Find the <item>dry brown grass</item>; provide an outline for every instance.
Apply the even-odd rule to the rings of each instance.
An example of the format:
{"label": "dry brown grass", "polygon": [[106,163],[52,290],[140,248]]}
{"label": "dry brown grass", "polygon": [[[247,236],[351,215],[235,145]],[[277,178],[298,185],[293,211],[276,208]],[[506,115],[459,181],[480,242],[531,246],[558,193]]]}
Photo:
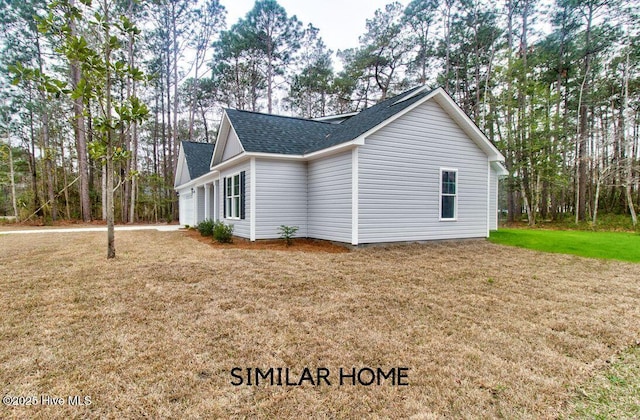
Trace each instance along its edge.
{"label": "dry brown grass", "polygon": [[[106,261],[104,233],[0,236],[0,366],[0,390],[3,395],[91,395],[90,407],[0,407],[0,418],[217,418],[363,417],[552,418],[560,414],[577,387],[605,365],[605,361],[640,339],[640,283],[638,265],[535,252],[474,241],[364,249],[340,254],[214,248],[178,232],[117,232],[118,259]],[[234,367],[330,368],[333,376],[339,367],[409,367],[409,387],[371,386],[233,387],[229,370]]]}

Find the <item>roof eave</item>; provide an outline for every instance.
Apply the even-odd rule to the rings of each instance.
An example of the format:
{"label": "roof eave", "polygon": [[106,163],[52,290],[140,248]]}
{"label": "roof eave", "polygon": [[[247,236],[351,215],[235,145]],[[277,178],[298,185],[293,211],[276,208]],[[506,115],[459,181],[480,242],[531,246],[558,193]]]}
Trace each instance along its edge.
{"label": "roof eave", "polygon": [[250,158],[252,154],[245,152],[241,152],[241,153],[231,158],[224,161],[220,162],[214,166],[210,167],[212,171],[219,172],[228,167],[233,166],[246,160]]}
{"label": "roof eave", "polygon": [[356,139],[316,151],[302,154],[288,154],[261,152],[244,152],[214,166],[212,169],[219,172],[229,167],[234,166],[247,160],[253,157],[260,158],[295,161],[293,160],[302,161],[311,160],[339,153],[364,144],[364,138],[358,138]]}
{"label": "roof eave", "polygon": [[503,163],[503,161],[491,161],[490,163],[492,167],[496,172],[497,176],[504,177],[509,175],[509,171],[506,168]]}
{"label": "roof eave", "polygon": [[216,177],[219,171],[211,171],[204,174],[197,178],[191,180],[183,184],[176,186],[174,186],[174,190],[178,191],[195,186],[199,184],[205,183],[210,180],[213,181]]}
{"label": "roof eave", "polygon": [[322,149],[308,153],[306,153],[302,156],[306,159],[314,159],[319,158],[338,153],[351,148],[365,144],[364,137],[360,136],[358,138],[345,142]]}

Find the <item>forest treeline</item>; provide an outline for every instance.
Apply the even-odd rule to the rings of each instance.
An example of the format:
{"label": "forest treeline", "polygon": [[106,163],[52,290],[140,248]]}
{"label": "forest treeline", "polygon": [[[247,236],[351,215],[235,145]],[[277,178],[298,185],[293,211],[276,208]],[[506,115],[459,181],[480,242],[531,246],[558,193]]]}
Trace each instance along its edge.
{"label": "forest treeline", "polygon": [[311,118],[359,110],[415,85],[442,86],[505,155],[509,176],[503,181],[501,205],[508,220],[593,220],[603,213],[626,215],[635,222],[640,200],[640,33],[638,0],[508,0],[498,3],[474,0],[413,0],[407,4],[391,3],[370,17],[356,47],[335,52],[328,49],[313,22],[301,22],[274,0],[261,0],[238,22],[226,22],[226,11],[218,0],[21,0],[0,0],[0,215],[17,213],[20,219],[109,219],[109,210],[117,222],[176,220],[178,212],[173,183],[180,140],[214,142],[222,108],[227,107]]}

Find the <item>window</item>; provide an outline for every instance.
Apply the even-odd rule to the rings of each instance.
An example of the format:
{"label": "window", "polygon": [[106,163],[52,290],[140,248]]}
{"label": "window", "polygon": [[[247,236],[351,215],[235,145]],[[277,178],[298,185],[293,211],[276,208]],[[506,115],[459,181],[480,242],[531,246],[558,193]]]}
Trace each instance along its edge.
{"label": "window", "polygon": [[457,216],[457,169],[441,169],[440,174],[441,172],[440,208],[440,220],[455,220]]}
{"label": "window", "polygon": [[241,172],[232,176],[224,178],[224,194],[225,198],[224,205],[224,217],[230,219],[244,219],[244,172]]}

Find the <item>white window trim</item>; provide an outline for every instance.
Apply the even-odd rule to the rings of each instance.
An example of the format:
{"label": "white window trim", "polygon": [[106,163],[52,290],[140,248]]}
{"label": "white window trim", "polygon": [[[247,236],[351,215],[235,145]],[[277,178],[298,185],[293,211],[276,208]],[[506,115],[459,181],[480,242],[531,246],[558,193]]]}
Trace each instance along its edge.
{"label": "white window trim", "polygon": [[[241,210],[239,206],[237,209],[238,217],[230,216],[229,215],[234,215],[233,208],[235,202],[234,198],[238,196],[238,205],[241,206],[241,201],[242,191],[240,191],[240,171],[229,175],[224,178],[231,179],[231,195],[225,195],[224,198],[227,208],[227,214],[225,219],[230,220],[241,220]],[[238,185],[239,193],[237,196],[233,194],[235,178],[238,175]],[[227,202],[227,198],[231,198],[231,203]],[[225,185],[225,189],[223,190],[229,192]]]}
{"label": "white window trim", "polygon": [[[439,221],[446,222],[454,222],[458,220],[458,205],[459,187],[459,183],[458,168],[440,168],[438,181],[439,183],[439,194],[438,198],[439,204]],[[442,199],[443,195],[442,186],[442,182],[443,172],[455,172],[456,182],[456,192],[454,196],[454,218],[442,218]],[[452,194],[446,194],[449,196]]]}

